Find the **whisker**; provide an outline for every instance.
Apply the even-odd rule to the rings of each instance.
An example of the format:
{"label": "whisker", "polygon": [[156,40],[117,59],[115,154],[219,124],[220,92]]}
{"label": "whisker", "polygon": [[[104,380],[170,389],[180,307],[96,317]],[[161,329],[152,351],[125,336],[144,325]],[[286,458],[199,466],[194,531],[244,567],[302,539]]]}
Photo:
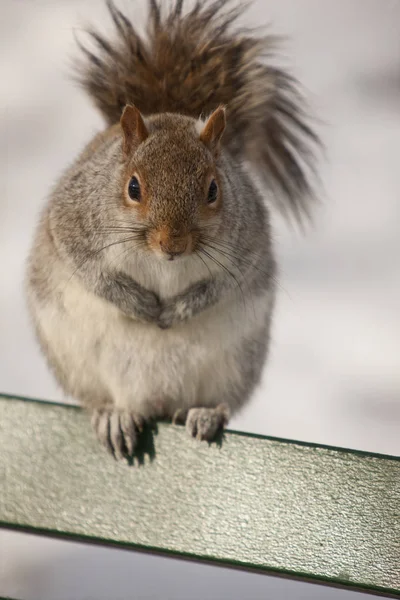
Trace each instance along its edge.
{"label": "whisker", "polygon": [[261,268],[253,262],[246,258],[242,256],[238,256],[228,251],[229,250],[219,248],[213,244],[207,243],[206,245],[222,255],[228,259],[232,264],[234,266],[241,272],[244,279],[245,278],[238,264],[236,263],[242,263],[246,266],[255,270],[267,276],[267,277],[271,277],[271,273]]}
{"label": "whisker", "polygon": [[65,288],[71,280],[75,275],[82,267],[86,263],[92,258],[97,255],[101,252],[113,246],[125,243],[132,241],[136,241],[134,237],[130,236],[130,237],[110,243],[95,251],[89,252],[89,255],[85,257],[85,259],[78,264],[76,268],[66,282]]}
{"label": "whisker", "polygon": [[[124,257],[125,258],[132,250],[132,248],[128,247],[129,248],[124,248],[119,254],[110,261],[110,265],[115,265],[113,266],[119,267]],[[144,246],[144,244],[136,244],[134,248],[133,249],[135,250],[139,248]],[[120,261],[117,263],[118,259]]]}
{"label": "whisker", "polygon": [[233,279],[240,291],[242,296],[244,307],[246,306],[245,297],[243,290],[240,283],[234,274],[224,265],[210,253],[202,247],[203,248],[199,248],[200,252],[201,252],[207,256],[217,264],[221,268]]}
{"label": "whisker", "polygon": [[198,251],[195,251],[194,253],[196,257],[198,257],[206,267],[208,269],[210,276],[211,279],[214,279],[214,276],[210,268],[203,257],[200,255]]}
{"label": "whisker", "polygon": [[233,251],[240,257],[245,253],[249,254],[260,259],[265,259],[265,255],[257,252],[247,247],[239,245],[236,241],[234,244],[226,240],[221,240],[215,237],[210,236],[202,234],[202,238],[205,240],[210,241]]}
{"label": "whisker", "polygon": [[[239,272],[241,276],[244,283],[246,283],[246,277],[243,272],[240,268],[238,264],[232,260],[232,257],[218,249],[213,247],[212,245],[208,244],[208,247],[214,248],[213,249],[224,257],[228,259],[234,268],[236,268]],[[256,313],[254,305],[254,301],[252,296],[250,296],[252,304],[254,316],[255,318],[256,314]],[[254,266],[251,264],[250,262],[250,266]]]}
{"label": "whisker", "polygon": [[231,264],[239,273],[244,283],[245,282],[246,284],[246,277],[242,270],[237,263],[233,261],[231,256],[228,254],[219,250],[211,245],[208,245],[209,249],[210,248],[222,256],[222,257],[227,259]]}
{"label": "whisker", "polygon": [[[276,276],[269,270],[262,269],[256,264],[239,252],[239,250],[244,249],[244,251],[248,251],[251,255],[258,259],[262,259],[265,261],[266,256],[257,253],[250,250],[237,245],[238,244],[233,245],[228,242],[223,242],[212,237],[207,235],[202,237],[206,241],[211,240],[213,244],[221,246],[226,253],[227,251],[227,258],[230,252],[231,258],[236,258],[238,260],[251,267],[270,278],[282,291],[285,291]],[[213,248],[223,254],[223,251],[219,248]],[[212,246],[209,242],[205,242],[209,245]]]}

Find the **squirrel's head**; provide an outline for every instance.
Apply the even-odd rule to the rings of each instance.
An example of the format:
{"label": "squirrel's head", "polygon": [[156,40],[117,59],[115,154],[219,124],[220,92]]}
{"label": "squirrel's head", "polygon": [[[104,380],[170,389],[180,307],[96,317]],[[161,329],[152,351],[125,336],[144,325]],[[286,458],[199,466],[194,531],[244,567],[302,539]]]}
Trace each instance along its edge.
{"label": "squirrel's head", "polygon": [[203,232],[209,233],[217,228],[220,222],[223,199],[221,185],[216,164],[220,148],[220,140],[225,127],[225,109],[221,107],[214,111],[206,122],[175,114],[164,114],[151,117],[145,122],[136,107],[127,105],[120,120],[123,139],[123,205],[125,213],[124,221],[129,220],[142,230],[146,247],[160,258],[171,260],[194,252]]}

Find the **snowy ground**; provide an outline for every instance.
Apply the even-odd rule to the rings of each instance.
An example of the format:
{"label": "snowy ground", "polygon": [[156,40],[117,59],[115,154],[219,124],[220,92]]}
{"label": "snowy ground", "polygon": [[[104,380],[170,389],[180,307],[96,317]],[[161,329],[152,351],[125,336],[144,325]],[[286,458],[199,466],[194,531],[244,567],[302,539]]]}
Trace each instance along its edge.
{"label": "snowy ground", "polygon": [[[315,228],[304,238],[276,222],[275,239],[281,262],[281,290],[275,322],[271,357],[263,383],[250,406],[230,424],[233,428],[277,436],[400,455],[400,172],[399,165],[400,125],[400,0],[363,0],[257,0],[247,15],[248,23],[273,22],[275,31],[289,36],[286,55],[307,89],[314,110],[323,123],[320,129],[327,148],[327,161],[321,169],[326,192],[325,204],[316,214]],[[37,215],[54,180],[102,123],[84,95],[68,81],[69,58],[74,54],[73,27],[90,19],[107,28],[103,3],[98,0],[2,0],[0,30],[0,192],[1,293],[0,298],[0,391],[50,399],[62,399],[40,355],[29,326],[21,290],[23,267]],[[144,558],[114,550],[92,549],[2,532],[0,536],[0,594],[13,594],[28,599],[50,600],[117,597],[99,580],[89,574],[94,565],[111,564],[119,584],[119,598],[126,598],[132,569],[140,573],[137,590],[144,590],[146,569],[156,560],[158,572],[169,572],[164,588],[175,598],[180,597],[171,582],[180,562],[166,564],[160,559]],[[216,598],[249,597],[322,597],[320,589],[244,574],[206,571],[217,587]],[[183,566],[183,576],[202,582],[206,567]],[[192,584],[183,599],[206,597],[207,591]],[[158,598],[156,588],[151,587],[131,597]],[[79,594],[74,587],[76,569],[86,582]],[[324,591],[325,598],[346,593]],[[122,0],[121,6],[129,7],[129,0]]]}

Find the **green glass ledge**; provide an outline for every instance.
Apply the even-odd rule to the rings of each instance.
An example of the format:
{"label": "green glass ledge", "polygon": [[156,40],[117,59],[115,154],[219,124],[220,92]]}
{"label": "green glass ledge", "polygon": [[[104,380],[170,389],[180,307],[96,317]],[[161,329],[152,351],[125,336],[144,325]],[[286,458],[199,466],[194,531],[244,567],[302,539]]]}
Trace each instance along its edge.
{"label": "green glass ledge", "polygon": [[4,527],[133,548],[292,577],[400,597],[400,458],[390,457],[226,431],[221,441],[210,445],[190,439],[183,428],[160,423],[156,432],[145,431],[134,465],[114,462],[95,440],[87,417],[79,408],[9,397],[0,396],[0,525]]}

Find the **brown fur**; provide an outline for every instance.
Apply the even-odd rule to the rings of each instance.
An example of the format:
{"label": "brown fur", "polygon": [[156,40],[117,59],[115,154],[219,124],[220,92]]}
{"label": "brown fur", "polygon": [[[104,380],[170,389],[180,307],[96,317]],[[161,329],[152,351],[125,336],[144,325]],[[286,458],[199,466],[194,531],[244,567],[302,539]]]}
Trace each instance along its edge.
{"label": "brown fur", "polygon": [[200,135],[200,140],[208,147],[215,157],[218,157],[220,150],[220,144],[222,136],[226,127],[225,111],[225,107],[220,107],[211,114]]}
{"label": "brown fur", "polygon": [[125,154],[129,156],[134,151],[138,145],[146,140],[148,136],[148,132],[140,112],[136,107],[128,104],[125,108],[121,117],[120,123],[123,131],[124,140],[123,141],[123,150]]}
{"label": "brown fur", "polygon": [[118,122],[126,104],[133,103],[145,115],[173,112],[197,118],[201,115],[209,114],[221,104],[226,105],[227,126],[221,143],[234,157],[247,159],[256,168],[263,183],[273,190],[283,212],[300,220],[309,213],[309,200],[313,197],[312,180],[315,164],[314,151],[319,139],[307,121],[305,105],[296,80],[288,73],[272,65],[271,58],[274,54],[277,38],[270,35],[258,37],[251,31],[232,30],[232,26],[244,9],[230,0],[198,0],[190,11],[183,15],[183,0],[176,0],[168,12],[162,11],[161,0],[151,0],[146,39],[139,35],[130,20],[109,0],[108,5],[118,36],[112,43],[95,31],[89,32],[97,47],[97,52],[92,52],[81,46],[87,60],[80,64],[79,81],[92,97],[110,125]]}
{"label": "brown fur", "polygon": [[[166,114],[147,117],[145,125],[149,134],[144,142],[132,149],[132,154],[126,157],[123,185],[123,201],[128,210],[135,211],[135,217],[146,230],[146,240],[151,249],[167,253],[179,253],[184,247],[186,255],[196,248],[198,224],[217,218],[222,206],[222,192],[215,204],[211,206],[207,204],[209,184],[214,177],[219,182],[217,159],[207,146],[200,138],[201,134],[196,127],[196,122],[192,118],[174,114]],[[129,180],[133,175],[137,176],[141,186],[141,202],[129,200],[128,189]],[[208,127],[207,120],[203,129]]]}

